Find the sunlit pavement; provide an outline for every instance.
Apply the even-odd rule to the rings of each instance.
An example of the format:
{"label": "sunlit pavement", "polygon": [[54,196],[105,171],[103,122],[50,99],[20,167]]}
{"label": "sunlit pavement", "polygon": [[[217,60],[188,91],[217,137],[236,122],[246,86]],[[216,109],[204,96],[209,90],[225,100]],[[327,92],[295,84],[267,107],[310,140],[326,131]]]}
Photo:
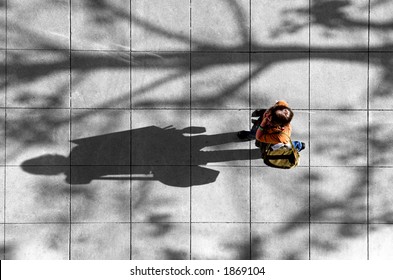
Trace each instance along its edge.
{"label": "sunlit pavement", "polygon": [[[1,0],[0,5],[0,119],[1,150],[0,195],[0,259],[306,259],[391,259],[393,255],[392,159],[393,105],[393,4],[388,1],[374,0],[347,1],[317,0],[278,1],[260,0],[117,0],[53,1],[35,0]],[[308,148],[301,152],[301,165],[291,171],[265,167],[253,143],[237,141],[236,132],[250,127],[250,117],[253,109],[269,107],[278,99],[286,100],[294,110],[293,139],[305,142]]]}

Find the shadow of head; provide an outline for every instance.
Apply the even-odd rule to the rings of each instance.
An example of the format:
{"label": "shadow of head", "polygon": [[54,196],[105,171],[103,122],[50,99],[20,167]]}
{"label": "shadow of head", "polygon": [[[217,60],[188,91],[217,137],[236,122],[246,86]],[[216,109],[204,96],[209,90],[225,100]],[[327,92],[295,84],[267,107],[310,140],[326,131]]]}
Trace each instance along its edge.
{"label": "shadow of head", "polygon": [[43,175],[55,175],[63,173],[66,171],[69,165],[69,159],[63,156],[56,154],[49,154],[27,160],[21,164],[21,168],[25,171],[32,174]]}

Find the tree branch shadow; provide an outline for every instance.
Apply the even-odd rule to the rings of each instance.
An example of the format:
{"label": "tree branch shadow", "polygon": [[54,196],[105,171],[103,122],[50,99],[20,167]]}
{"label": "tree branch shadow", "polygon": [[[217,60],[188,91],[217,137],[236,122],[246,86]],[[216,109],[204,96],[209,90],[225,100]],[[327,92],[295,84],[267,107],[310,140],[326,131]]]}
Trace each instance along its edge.
{"label": "tree branch shadow", "polygon": [[[47,172],[64,172],[56,167],[74,165],[76,171],[79,165],[95,165],[88,168],[80,167],[78,171],[73,172],[73,177],[65,172],[68,181],[73,184],[88,184],[93,180],[138,180],[146,182],[157,180],[168,186],[185,187],[208,184],[215,181],[218,175],[216,170],[200,167],[208,163],[245,159],[249,159],[249,151],[242,150],[205,153],[200,151],[203,147],[197,144],[198,149],[194,150],[190,147],[188,153],[182,154],[177,153],[178,149],[190,143],[189,139],[177,130],[148,127],[137,139],[137,145],[145,147],[139,152],[130,150],[132,138],[137,131],[128,131],[110,135],[97,135],[98,139],[86,139],[76,140],[77,147],[73,149],[72,154],[61,158],[60,162],[49,162],[35,159],[22,165],[25,170],[38,163],[48,166]],[[162,88],[168,83],[185,74],[190,74],[190,54],[182,51],[149,53],[131,53],[115,50],[125,55],[122,59],[115,55],[100,56],[95,53],[72,52],[73,59],[78,60],[78,64],[69,65],[68,51],[60,60],[53,62],[30,62],[24,58],[30,55],[28,51],[18,55],[7,54],[7,80],[0,85],[2,90],[15,84],[27,84],[64,71],[64,64],[81,73],[80,83],[84,78],[84,74],[98,70],[139,69],[148,71],[155,68],[161,71],[174,70],[175,72],[154,80],[133,92],[135,97],[148,96],[152,90]],[[221,46],[193,39],[191,43],[188,36],[165,29],[134,14],[119,9],[113,6],[107,1],[99,0],[86,3],[93,6],[92,15],[97,12],[95,19],[98,25],[105,24],[115,18],[129,21],[149,33],[196,46],[195,52],[208,51],[212,53],[191,66],[193,74],[202,73],[212,67],[225,67],[237,64],[249,64],[249,56],[228,59],[228,56],[216,56],[215,53],[233,53],[241,47],[249,44],[248,26],[244,25],[246,16],[236,1],[228,2],[228,7],[234,15],[234,20],[238,23],[242,44],[234,47]],[[360,172],[351,184],[351,191],[344,197],[332,202],[323,197],[316,197],[319,205],[312,210],[312,217],[323,220],[328,217],[331,210],[339,213],[337,221],[343,223],[334,234],[337,239],[331,242],[317,239],[312,242],[316,246],[326,251],[339,249],[340,243],[358,237],[359,233],[353,225],[363,223],[356,214],[367,210],[360,203],[365,197],[364,189],[358,189],[363,183]],[[283,11],[282,17],[311,15],[311,23],[328,30],[376,29],[384,32],[393,30],[393,22],[367,22],[348,17],[344,10],[350,7],[353,1],[313,1],[313,6]],[[259,44],[252,42],[252,49],[258,49],[262,52],[274,49],[283,55],[273,57],[253,58],[252,62],[255,66],[248,76],[235,81],[229,81],[228,85],[213,95],[198,101],[201,107],[222,106],[230,98],[234,98],[241,88],[278,63],[309,59],[309,52],[302,47],[294,44],[289,46]],[[69,118],[59,118],[43,111],[36,120],[40,127],[31,126],[31,115],[23,115],[16,119],[7,121],[7,141],[15,141],[21,143],[27,150],[28,146],[49,144],[48,132],[69,123]],[[373,57],[369,62],[382,68],[382,81],[378,88],[370,93],[376,98],[384,99],[392,94],[391,90],[393,71],[393,42],[370,48]],[[351,62],[369,63],[365,58],[355,54],[365,50],[361,47],[335,46],[337,47],[318,47],[313,50],[313,59],[326,59],[340,63]],[[17,23],[13,23],[16,32],[23,36],[39,36],[41,51],[49,53],[60,48],[56,42]],[[298,32],[307,26],[293,22],[287,21],[276,30],[277,35]],[[60,86],[50,98],[41,102],[43,107],[59,107],[58,99],[68,84]],[[190,153],[197,153],[195,177],[191,183],[183,171],[191,166],[188,161]],[[129,99],[130,92],[118,96],[96,106],[111,108]],[[185,102],[170,100],[159,105],[184,109]],[[95,112],[82,111],[76,113],[73,121],[80,122]],[[386,146],[378,139],[372,139],[371,145],[376,146],[379,153],[386,153]],[[295,231],[295,223],[284,226],[276,234],[289,234]],[[235,247],[244,258],[252,258],[247,253],[250,249],[248,244]],[[168,250],[168,258],[184,258],[184,253]],[[130,169],[130,154],[136,155],[140,165]],[[390,223],[391,209],[387,209],[379,218]],[[136,105],[148,107],[156,105],[155,101],[141,101]],[[210,136],[192,136],[200,143],[214,137]],[[369,132],[374,134],[383,127],[371,125]],[[291,221],[297,221],[304,212],[292,214]],[[150,142],[156,138],[165,139],[163,143]],[[27,106],[29,98],[36,98],[27,92],[26,99]],[[223,142],[229,135],[217,135]],[[161,221],[161,217],[153,217],[151,222]],[[158,231],[158,235],[166,234],[165,228]],[[389,2],[382,0],[375,4],[383,5]],[[262,252],[254,258],[265,258]],[[369,170],[369,178],[376,175]],[[345,160],[353,158],[353,154],[348,156]],[[159,151],[150,147],[160,147]],[[87,195],[82,192],[75,195]],[[179,162],[183,162],[183,166],[179,166]],[[137,205],[144,203],[140,200]]]}

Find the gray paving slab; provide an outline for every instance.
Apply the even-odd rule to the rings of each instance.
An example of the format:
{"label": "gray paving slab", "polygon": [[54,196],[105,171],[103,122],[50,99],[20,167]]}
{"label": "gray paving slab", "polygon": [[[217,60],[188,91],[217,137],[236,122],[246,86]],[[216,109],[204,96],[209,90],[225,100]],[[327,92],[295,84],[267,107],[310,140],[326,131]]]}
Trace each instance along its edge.
{"label": "gray paving slab", "polygon": [[374,166],[392,166],[393,160],[389,155],[392,149],[391,145],[386,145],[386,143],[390,137],[393,130],[393,119],[392,121],[393,113],[388,111],[386,112],[371,112],[370,115],[370,133],[371,131],[369,152],[370,164]]}
{"label": "gray paving slab", "polygon": [[390,30],[391,22],[391,14],[393,10],[393,3],[387,1],[383,3],[377,3],[371,5],[370,12],[370,47],[377,49],[382,49],[391,51],[393,50],[392,43],[392,31]]}
{"label": "gray paving slab", "polygon": [[309,1],[305,0],[299,0],[291,1],[290,5],[283,1],[253,0],[251,2],[251,47],[253,51],[260,51],[273,50],[288,51],[296,49],[299,50],[307,50],[309,46]]}
{"label": "gray paving slab", "polygon": [[[218,175],[217,179],[206,187],[202,186],[193,187],[192,190],[191,204],[192,210],[191,217],[193,222],[248,222],[250,219],[250,212],[249,189],[250,187],[249,168],[243,167],[214,167],[210,169],[217,171]],[[197,167],[193,167],[191,178],[193,182],[194,176],[200,174],[195,174]],[[234,179],[231,174],[237,174]]]}
{"label": "gray paving slab", "polygon": [[[130,115],[129,111],[119,110],[101,110],[83,109],[78,110],[72,110],[72,118],[71,139],[74,141],[92,138],[96,136],[105,135],[130,130]],[[75,146],[78,144],[74,142]]]}
{"label": "gray paving slab", "polygon": [[5,231],[5,226],[4,221],[0,227],[0,232],[1,236],[0,237],[0,241],[3,245],[4,250],[3,251],[0,255],[0,260],[6,260],[5,251],[7,251],[10,255],[10,249],[9,245],[7,248],[5,245],[4,233]]}
{"label": "gray paving slab", "polygon": [[[280,222],[294,223],[307,222],[309,219],[309,187],[308,182],[304,180],[308,175],[308,169],[299,167],[297,170],[271,170],[265,167],[254,167],[251,171],[251,222],[277,223]],[[285,196],[281,195],[285,192]]]}
{"label": "gray paving slab", "polygon": [[69,225],[65,224],[5,224],[5,240],[6,246],[5,259],[10,260],[67,260],[69,256],[68,252],[69,246]]}
{"label": "gray paving slab", "polygon": [[310,8],[311,25],[310,26],[310,41],[312,49],[326,49],[333,48],[337,50],[367,50],[368,46],[368,22],[369,4],[367,0],[360,0],[355,2],[338,1],[336,2],[312,1]]}
{"label": "gray paving slab", "polygon": [[5,146],[6,140],[5,135],[5,118],[6,120],[5,114],[5,110],[1,110],[0,108],[0,118],[1,122],[0,127],[0,140],[1,138],[0,147],[0,164],[4,165],[5,163]]}
{"label": "gray paving slab", "polygon": [[0,219],[0,223],[3,223],[3,225],[5,221],[4,220],[5,198],[4,200],[5,188],[5,182],[4,178],[5,174],[5,167],[1,167],[0,170],[0,207],[0,215],[1,215]]}
{"label": "gray paving slab", "polygon": [[72,108],[130,108],[130,86],[130,54],[123,52],[85,52],[79,51],[71,53],[72,74],[71,72],[72,96]]}
{"label": "gray paving slab", "polygon": [[251,58],[252,68],[251,73],[252,77],[251,82],[251,106],[254,108],[268,108],[273,105],[278,100],[285,100],[290,104],[291,108],[302,109],[308,109],[309,97],[308,91],[309,83],[308,54],[306,57],[305,53],[271,53],[259,53],[253,54]]}
{"label": "gray paving slab", "polygon": [[309,125],[311,117],[313,113],[309,111],[305,110],[294,110],[294,116],[291,122],[292,128],[292,133],[291,137],[292,141],[298,141],[306,143],[306,149],[302,150],[300,154],[300,161],[299,166],[310,166],[310,144],[309,140],[310,132]]}
{"label": "gray paving slab", "polygon": [[144,166],[148,165],[159,166],[190,166],[190,139],[185,134],[190,126],[190,111],[186,110],[156,110],[152,111],[148,110],[139,110],[132,113],[132,136],[131,140],[132,150],[132,164],[136,166],[140,165]]}
{"label": "gray paving slab", "polygon": [[317,168],[312,167],[311,172],[310,213],[312,222],[324,223],[366,223],[367,219],[367,169],[363,167],[354,168],[350,167],[324,167]]}
{"label": "gray paving slab", "polygon": [[2,48],[2,49],[6,47],[6,23],[5,25],[6,19],[6,12],[5,1],[2,1],[0,8],[0,20],[1,24],[0,31],[0,48]]}
{"label": "gray paving slab", "polygon": [[191,257],[194,260],[214,260],[218,259],[223,260],[227,259],[230,260],[235,260],[250,259],[250,236],[249,229],[250,225],[246,223],[204,223],[198,224],[192,224],[191,249],[192,254]]}
{"label": "gray paving slab", "polygon": [[236,135],[237,131],[250,129],[250,122],[248,110],[224,110],[220,111],[210,110],[193,110],[191,116],[191,123],[193,127],[201,128],[205,133],[195,135],[191,137],[192,161],[193,165],[212,165],[244,166],[248,166],[250,157],[249,150],[250,145],[249,142],[243,142],[239,141]]}
{"label": "gray paving slab", "polygon": [[147,1],[137,0],[131,0],[132,17],[131,22],[132,50],[137,51],[188,51],[190,47],[190,5],[188,1],[178,0]]}
{"label": "gray paving slab", "polygon": [[367,53],[341,53],[338,55],[335,53],[318,53],[311,54],[310,69],[310,82],[311,102],[310,107],[313,109],[366,109],[368,100],[367,97],[368,58]]}
{"label": "gray paving slab", "polygon": [[[191,180],[191,170],[189,166],[177,166],[173,167],[155,166],[152,169],[152,174],[145,174],[137,170],[141,167],[133,167],[133,177],[142,179],[132,181],[132,191],[131,195],[132,201],[132,221],[136,223],[186,223],[190,222],[190,199],[191,193],[189,188]],[[173,174],[180,174],[173,179]]]}
{"label": "gray paving slab", "polygon": [[367,226],[362,224],[312,224],[310,229],[311,231],[311,248],[310,252],[312,260],[367,260]]}
{"label": "gray paving slab", "polygon": [[130,258],[130,224],[113,223],[95,224],[83,223],[85,224],[78,224],[72,225],[71,237],[71,258],[75,260],[92,260],[96,259],[101,260],[126,260]]}
{"label": "gray paving slab", "polygon": [[132,74],[131,80],[132,84],[132,108],[190,108],[190,54],[181,52],[179,53],[133,53],[132,58],[132,66],[131,70]]}
{"label": "gray paving slab", "polygon": [[[391,154],[392,75],[391,2],[385,1],[351,1],[278,1],[256,0],[217,1],[197,0],[68,1],[11,0],[0,3],[0,68],[0,179],[0,240],[4,259],[365,259],[391,259],[391,193],[389,185],[392,165]],[[265,166],[252,142],[239,142],[235,132],[251,128],[250,115],[254,109],[267,108],[280,99],[286,100],[294,111],[292,138],[306,143],[307,147],[301,154],[300,166],[292,170],[276,170]]]}
{"label": "gray paving slab", "polygon": [[190,225],[181,223],[164,223],[136,223],[132,225],[132,259],[137,260],[190,260]]}
{"label": "gray paving slab", "polygon": [[[94,177],[89,183],[87,178],[84,183],[80,178],[102,171],[101,174],[105,174],[109,168],[102,166],[76,166],[71,168],[71,221],[74,222],[130,222],[130,181],[122,179],[118,180],[113,180],[107,179],[103,176],[97,180]],[[114,167],[110,167],[111,171],[117,171],[121,174],[124,168]]]}
{"label": "gray paving slab", "polygon": [[[50,154],[59,154],[64,156],[69,154],[70,148],[69,136],[70,130],[70,111],[67,109],[30,109],[26,110],[16,109],[7,109],[6,124],[7,122],[6,131],[7,138],[6,147],[6,160],[8,165],[20,165],[27,161],[29,165],[40,165],[43,163],[32,159]],[[48,165],[53,165],[53,162]]]}
{"label": "gray paving slab", "polygon": [[225,1],[221,0],[212,2],[207,0],[199,0],[197,1],[191,1],[191,7],[192,13],[191,17],[192,35],[192,40],[191,44],[192,50],[220,50],[243,51],[247,51],[249,48],[249,1],[245,0]]}
{"label": "gray paving slab", "polygon": [[22,107],[26,108],[30,107],[47,108],[60,108],[69,107],[70,85],[70,65],[69,52],[56,50],[49,51],[45,50],[12,50],[7,52],[7,106],[14,107]]}
{"label": "gray paving slab", "polygon": [[[59,168],[51,166],[29,166],[24,170],[18,166],[16,167],[6,167],[6,186],[7,184],[5,204],[6,209],[5,214],[5,218],[8,223],[57,223],[69,221],[70,187],[66,181],[63,174],[56,174]],[[61,169],[69,170],[68,166],[62,166]]]}
{"label": "gray paving slab", "polygon": [[392,93],[390,74],[390,69],[393,59],[393,52],[381,52],[377,53],[370,53],[370,109],[376,110],[379,109],[390,109],[393,103],[391,91]]}
{"label": "gray paving slab", "polygon": [[391,205],[392,195],[391,196],[392,191],[390,187],[389,187],[392,176],[392,168],[372,168],[370,171],[370,220],[375,223],[390,223],[392,219],[391,214],[393,210]]}
{"label": "gray paving slab", "polygon": [[191,104],[192,108],[222,108],[243,109],[249,107],[249,55],[246,53],[202,53],[192,55],[191,64]]}
{"label": "gray paving slab", "polygon": [[1,86],[0,95],[0,106],[4,107],[5,105],[5,87],[4,87],[6,79],[6,59],[5,51],[0,51],[0,82]]}
{"label": "gray paving slab", "polygon": [[366,165],[367,159],[367,112],[358,111],[354,112],[344,111],[319,111],[311,115],[311,126],[310,130],[311,142],[311,160],[310,165],[315,166],[362,166]]}
{"label": "gray paving slab", "polygon": [[252,260],[308,260],[309,258],[308,224],[294,223],[254,223],[252,226]]}
{"label": "gray paving slab", "polygon": [[391,225],[385,224],[383,225],[373,225],[370,235],[370,260],[392,260],[393,256],[392,255],[391,247],[392,239],[386,237],[391,236],[393,229]]}
{"label": "gray paving slab", "polygon": [[72,49],[85,50],[130,50],[130,1],[114,0],[116,1],[71,1],[71,31],[72,37],[71,39]]}
{"label": "gray paving slab", "polygon": [[70,37],[69,33],[70,25],[69,0],[58,0],[48,3],[42,0],[25,1],[23,0],[11,0],[7,2],[7,47],[15,49],[65,49],[69,48],[70,42]]}

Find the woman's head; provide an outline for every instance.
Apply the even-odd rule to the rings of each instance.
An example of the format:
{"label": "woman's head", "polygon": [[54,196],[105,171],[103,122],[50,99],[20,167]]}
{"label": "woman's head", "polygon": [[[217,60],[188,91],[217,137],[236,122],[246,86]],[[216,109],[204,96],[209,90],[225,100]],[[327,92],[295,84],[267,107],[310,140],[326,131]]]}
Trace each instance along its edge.
{"label": "woman's head", "polygon": [[69,166],[69,159],[63,156],[55,154],[48,154],[42,156],[27,160],[21,164],[22,169],[27,172],[33,174],[51,175],[55,175],[63,173],[66,171],[67,166]]}
{"label": "woman's head", "polygon": [[293,117],[294,114],[292,110],[288,107],[279,105],[280,106],[276,106],[272,107],[271,112],[271,120],[272,124],[282,127],[288,125],[291,121]]}

